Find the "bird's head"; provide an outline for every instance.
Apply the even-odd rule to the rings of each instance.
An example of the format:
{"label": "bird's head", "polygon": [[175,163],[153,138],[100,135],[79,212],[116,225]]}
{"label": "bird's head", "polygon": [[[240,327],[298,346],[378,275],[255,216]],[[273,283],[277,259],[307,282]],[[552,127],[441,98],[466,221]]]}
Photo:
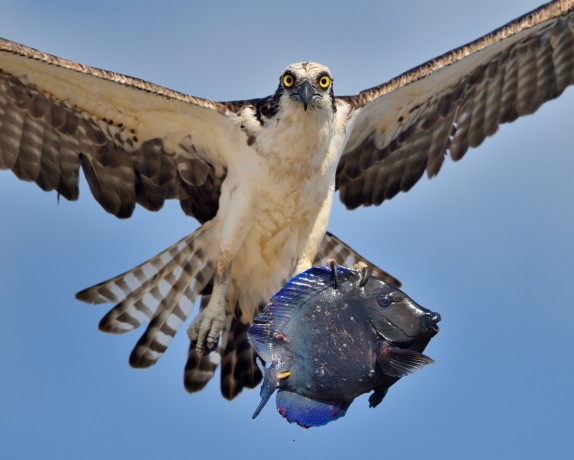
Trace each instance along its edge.
{"label": "bird's head", "polygon": [[278,92],[291,103],[300,104],[305,111],[326,108],[330,109],[335,107],[335,102],[333,90],[333,80],[330,72],[327,67],[317,63],[311,62],[304,62],[290,65],[285,69],[280,78]]}

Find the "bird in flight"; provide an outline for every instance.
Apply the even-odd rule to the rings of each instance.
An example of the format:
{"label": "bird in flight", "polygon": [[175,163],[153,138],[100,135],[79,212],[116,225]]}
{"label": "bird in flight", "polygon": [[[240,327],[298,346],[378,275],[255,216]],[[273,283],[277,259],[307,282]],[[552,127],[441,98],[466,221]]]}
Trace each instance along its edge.
{"label": "bird in flight", "polygon": [[159,210],[166,199],[179,199],[183,211],[203,224],[199,229],[132,270],[76,294],[85,302],[116,304],[100,323],[101,330],[120,334],[148,324],[130,357],[132,367],[149,367],[159,359],[198,301],[200,310],[188,328],[190,346],[184,377],[186,390],[200,391],[212,377],[218,364],[211,349],[221,355],[221,393],[233,399],[244,387],[255,387],[262,378],[245,333],[254,315],[291,276],[330,258],[348,267],[363,259],[373,275],[397,285],[397,280],[362,257],[326,229],[335,190],[347,208],[379,204],[414,185],[426,173],[430,178],[438,173],[447,152],[455,161],[498,130],[499,125],[535,111],[543,102],[555,98],[574,81],[574,0],[555,0],[481,38],[423,64],[383,84],[350,96],[336,96],[332,72],[321,64],[306,62],[290,65],[280,75],[277,90],[269,97],[244,101],[216,102],[183,94],[138,79],[65,60],[0,38],[0,167],[72,201],[78,198],[79,169],[83,171],[93,195],[105,210],[123,219],[131,215],[137,203],[149,210]]}

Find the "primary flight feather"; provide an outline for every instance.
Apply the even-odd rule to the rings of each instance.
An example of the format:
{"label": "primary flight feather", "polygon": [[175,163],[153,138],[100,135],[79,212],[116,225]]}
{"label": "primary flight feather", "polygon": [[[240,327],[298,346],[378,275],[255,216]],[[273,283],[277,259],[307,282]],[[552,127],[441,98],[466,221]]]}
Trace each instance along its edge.
{"label": "primary flight feather", "polygon": [[[157,361],[199,300],[202,310],[187,329],[191,342],[184,382],[189,391],[201,389],[213,375],[216,363],[201,351],[215,347],[222,356],[222,393],[229,398],[262,380],[245,334],[253,316],[291,276],[331,257],[347,266],[364,259],[326,230],[334,190],[349,208],[379,203],[413,186],[425,171],[430,177],[438,173],[447,151],[455,161],[496,131],[499,125],[535,111],[544,101],[557,97],[574,79],[574,1],[554,1],[469,44],[430,61],[386,83],[352,96],[335,97],[333,77],[327,67],[309,62],[291,65],[281,74],[276,92],[265,99],[220,103],[185,95],[144,81],[64,60],[6,40],[0,40],[0,168],[12,170],[17,176],[72,200],[78,198],[78,175],[81,168],[96,199],[109,212],[119,217],[129,217],[138,203],[150,210],[159,210],[166,199],[178,199],[185,213],[200,220],[202,227],[142,265],[77,294],[82,301],[117,304],[100,322],[100,329],[119,334],[149,323],[129,359],[133,366],[146,367]],[[398,285],[396,280],[371,264],[371,274]]]}

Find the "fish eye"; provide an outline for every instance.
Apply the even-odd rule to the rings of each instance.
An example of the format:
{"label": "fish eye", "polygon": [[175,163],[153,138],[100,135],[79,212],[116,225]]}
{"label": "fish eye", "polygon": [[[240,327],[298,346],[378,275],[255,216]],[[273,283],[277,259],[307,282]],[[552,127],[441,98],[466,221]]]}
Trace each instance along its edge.
{"label": "fish eye", "polygon": [[282,82],[285,88],[289,88],[293,86],[295,81],[295,80],[292,74],[287,73],[283,75]]}
{"label": "fish eye", "polygon": [[377,302],[380,307],[385,308],[391,305],[392,301],[391,297],[388,295],[381,295],[377,297]]}
{"label": "fish eye", "polygon": [[323,89],[327,89],[329,86],[331,82],[331,78],[329,76],[325,75],[324,75],[319,78],[319,86]]}

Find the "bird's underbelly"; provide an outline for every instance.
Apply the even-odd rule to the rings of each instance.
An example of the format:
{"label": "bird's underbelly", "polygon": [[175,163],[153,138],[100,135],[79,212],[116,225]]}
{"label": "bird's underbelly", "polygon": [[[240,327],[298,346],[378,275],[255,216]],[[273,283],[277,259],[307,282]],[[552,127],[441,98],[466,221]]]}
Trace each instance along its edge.
{"label": "bird's underbelly", "polygon": [[[233,157],[242,159],[229,173],[223,185],[220,206],[222,216],[234,216],[235,222],[241,222],[245,230],[235,229],[234,234],[241,235],[242,240],[233,258],[231,269],[232,281],[242,309],[257,308],[261,303],[265,303],[293,276],[296,269],[311,263],[326,230],[329,210],[334,188],[336,165],[338,161],[337,145],[332,146],[328,135],[330,131],[319,126],[313,133],[299,132],[301,130],[278,132],[276,128],[268,139],[265,132],[259,134],[256,143],[257,151],[246,151]],[[222,227],[233,228],[237,225],[228,225],[227,218]],[[298,262],[304,253],[304,263],[298,267]],[[313,128],[304,123],[305,130]]]}
{"label": "bird's underbelly", "polygon": [[[330,198],[328,184],[324,185],[319,181],[307,181],[285,180],[281,183],[276,183],[271,186],[261,187],[256,204],[252,209],[250,229],[233,262],[232,277],[244,302],[257,303],[266,302],[293,275],[300,257],[307,245],[313,231],[325,233],[327,222],[321,222],[320,212],[324,202]],[[311,252],[316,252],[316,248]]]}

